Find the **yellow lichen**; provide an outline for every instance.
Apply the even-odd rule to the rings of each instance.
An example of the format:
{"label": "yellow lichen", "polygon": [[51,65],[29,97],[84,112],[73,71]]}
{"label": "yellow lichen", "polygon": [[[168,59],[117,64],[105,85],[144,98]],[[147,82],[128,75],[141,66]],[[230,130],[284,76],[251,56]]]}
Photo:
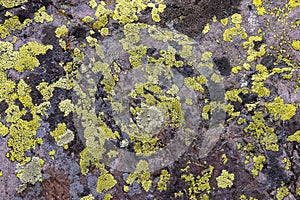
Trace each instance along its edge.
{"label": "yellow lichen", "polygon": [[42,7],[35,13],[34,14],[34,20],[39,23],[44,23],[44,21],[48,22],[52,22],[53,21],[53,17],[50,15],[46,13],[46,9],[44,5],[43,7]]}
{"label": "yellow lichen", "polygon": [[148,173],[149,168],[148,164],[146,161],[142,160],[137,164],[136,169],[134,173],[130,174],[129,175],[126,181],[127,184],[132,184],[136,179],[138,183],[142,185],[143,189],[147,192],[149,191],[152,185],[152,181],[150,178],[151,175],[149,171]]}
{"label": "yellow lichen", "polygon": [[72,131],[68,129],[67,130],[66,124],[62,123],[59,123],[56,129],[49,134],[53,137],[59,146],[63,146],[67,144],[73,140],[74,139],[74,135]]}
{"label": "yellow lichen", "polygon": [[285,157],[282,161],[283,164],[284,162],[286,170],[290,170],[291,166],[291,161],[287,158]]}
{"label": "yellow lichen", "polygon": [[44,161],[41,159],[37,157],[33,157],[31,160],[31,162],[26,165],[17,164],[16,169],[17,176],[20,180],[22,184],[21,184],[19,189],[17,190],[20,192],[24,190],[26,188],[26,184],[28,183],[30,184],[34,184],[38,181],[42,181],[42,172],[41,172]]}
{"label": "yellow lichen", "polygon": [[296,113],[296,107],[292,104],[285,104],[282,98],[278,97],[276,97],[273,102],[265,104],[265,106],[268,110],[270,114],[274,117],[274,119],[278,120],[279,119],[283,120],[283,121],[291,119]]}
{"label": "yellow lichen", "polygon": [[264,164],[266,161],[266,157],[261,155],[257,156],[254,156],[253,159],[254,167],[251,172],[253,173],[251,174],[255,177],[258,176],[259,172],[263,169]]}
{"label": "yellow lichen", "polygon": [[236,13],[231,16],[232,23],[237,24],[243,23],[242,22],[242,18],[241,14]]}
{"label": "yellow lichen", "polygon": [[226,29],[223,34],[223,40],[226,42],[233,42],[233,38],[239,36],[240,36],[241,39],[245,39],[247,38],[247,34],[245,30],[239,25],[241,24],[236,24],[236,26],[231,28]]}
{"label": "yellow lichen", "polygon": [[277,188],[277,191],[276,196],[277,200],[282,200],[289,194],[289,190],[285,185],[283,182],[280,188]]}
{"label": "yellow lichen", "polygon": [[101,193],[104,191],[102,190],[107,190],[106,191],[114,187],[117,183],[118,182],[114,179],[113,175],[109,174],[102,174],[104,175],[100,175],[98,179],[97,186],[97,192]]}
{"label": "yellow lichen", "polygon": [[202,32],[203,34],[207,34],[210,30],[210,28],[209,23],[207,23],[204,28]]}
{"label": "yellow lichen", "polygon": [[300,51],[300,40],[293,40],[292,42],[292,46],[294,50]]}
{"label": "yellow lichen", "polygon": [[218,187],[223,188],[231,188],[233,184],[234,176],[234,174],[232,173],[228,173],[228,171],[226,170],[222,170],[222,171],[221,175],[216,178]]}
{"label": "yellow lichen", "polygon": [[220,22],[223,24],[221,25],[227,26],[229,19],[227,18],[223,18],[225,19],[221,19]]}
{"label": "yellow lichen", "polygon": [[22,5],[23,4],[29,1],[27,0],[12,0],[14,1],[6,0],[0,0],[0,5],[4,6],[6,8],[11,8]]}
{"label": "yellow lichen", "polygon": [[262,36],[250,36],[248,41],[243,43],[243,45],[245,49],[248,48],[248,54],[247,61],[249,62],[254,61],[257,57],[261,57],[265,55],[266,51],[266,44],[262,44],[259,48],[259,51],[256,51],[254,48],[254,42],[261,42],[262,40]]}
{"label": "yellow lichen", "polygon": [[66,36],[68,32],[68,30],[66,26],[67,25],[61,25],[63,26],[59,27],[55,30],[56,36],[56,37],[61,38],[62,36]]}
{"label": "yellow lichen", "polygon": [[71,101],[72,100],[67,99],[62,101],[59,103],[59,108],[63,113],[64,111],[64,116],[70,115],[68,114],[72,112],[73,112],[74,108],[74,106]]}
{"label": "yellow lichen", "polygon": [[297,131],[293,134],[288,137],[286,141],[291,142],[296,142],[300,144],[300,130],[298,131]]}
{"label": "yellow lichen", "polygon": [[80,198],[80,200],[94,200],[94,196],[91,194],[88,195]]}
{"label": "yellow lichen", "polygon": [[157,184],[157,189],[160,191],[167,190],[167,183],[170,179],[170,175],[171,176],[168,172],[167,170],[161,170],[161,174],[159,180],[159,182]]}
{"label": "yellow lichen", "polygon": [[[211,187],[209,183],[211,177],[213,172],[214,168],[213,166],[209,166],[209,167],[201,172],[201,175],[203,176],[199,176],[195,177],[194,174],[190,173],[188,174],[184,174],[180,177],[186,182],[190,182],[188,192],[189,198],[195,200],[197,199],[197,195],[201,193],[202,192],[204,192],[208,194],[210,193]],[[178,194],[180,197],[181,192],[179,192]]]}

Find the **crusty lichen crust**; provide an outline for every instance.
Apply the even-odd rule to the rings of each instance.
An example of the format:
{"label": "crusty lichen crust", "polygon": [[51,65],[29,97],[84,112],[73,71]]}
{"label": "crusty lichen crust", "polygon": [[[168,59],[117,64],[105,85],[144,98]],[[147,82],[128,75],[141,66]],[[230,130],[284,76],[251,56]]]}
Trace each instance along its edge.
{"label": "crusty lichen crust", "polygon": [[[112,199],[122,192],[127,199],[137,195],[152,195],[154,199],[218,199],[223,194],[235,194],[234,199],[295,199],[300,197],[299,172],[299,150],[300,136],[299,124],[300,82],[299,64],[300,46],[300,20],[295,18],[300,11],[300,0],[285,0],[277,3],[263,0],[242,0],[240,12],[219,20],[214,16],[203,29],[199,43],[174,30],[174,23],[183,19],[184,15],[166,25],[170,30],[160,29],[161,13],[173,5],[168,1],[158,0],[118,0],[108,1],[92,0],[85,2],[78,16],[70,15],[74,12],[71,2],[68,6],[54,0],[50,6],[41,3],[31,14],[22,15],[31,5],[29,0],[0,0],[1,9],[0,30],[0,139],[8,137],[6,158],[17,165],[15,175],[21,182],[17,192],[23,193],[47,177],[43,175],[43,170],[56,162],[61,162],[61,152],[68,152],[76,142],[84,144],[77,156],[73,151],[65,157],[79,164],[82,180],[97,175],[98,179],[92,188],[72,198],[81,200]],[[211,140],[217,147],[203,150],[199,146],[205,138],[213,113],[220,110],[227,112],[220,141],[219,134]],[[154,171],[153,164],[148,158],[167,148],[168,144],[178,139],[187,147],[186,152],[173,155],[175,161],[169,165],[167,161],[158,163]],[[252,193],[245,188],[238,190],[245,178],[260,186],[268,186],[268,193]],[[209,85],[216,85],[225,84],[224,102],[214,101]],[[140,159],[120,167],[123,163],[119,149],[130,152]],[[46,60],[49,55],[57,59],[57,73],[49,80],[52,64]],[[281,170],[283,178],[278,180],[270,175],[273,166]],[[230,62],[226,74],[224,64],[219,65],[216,60],[225,56]],[[57,91],[63,91],[73,96],[59,97]],[[8,175],[0,167],[0,179]],[[36,74],[41,75],[38,81],[29,78]],[[79,34],[76,28],[83,27],[84,34]],[[210,72],[209,76],[201,73],[204,68]],[[143,15],[149,15],[148,21],[143,21]],[[242,166],[243,172],[234,170]],[[295,128],[286,126],[296,123]],[[74,42],[75,35],[81,39]],[[46,28],[46,33],[37,29]],[[114,57],[117,53],[123,60]],[[128,171],[117,171],[128,167]]]}

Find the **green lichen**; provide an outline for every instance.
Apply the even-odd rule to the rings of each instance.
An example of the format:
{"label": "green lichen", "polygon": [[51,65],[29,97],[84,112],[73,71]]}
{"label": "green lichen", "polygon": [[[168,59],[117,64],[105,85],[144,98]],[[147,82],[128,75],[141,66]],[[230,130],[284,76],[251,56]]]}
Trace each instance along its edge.
{"label": "green lichen", "polygon": [[280,119],[284,121],[290,119],[295,115],[297,107],[296,107],[292,104],[285,104],[282,98],[278,97],[276,97],[273,102],[265,104],[266,109],[267,108],[269,112],[274,118],[276,120]]}
{"label": "green lichen", "polygon": [[17,176],[20,180],[21,181],[21,185],[18,191],[21,192],[26,188],[26,184],[28,183],[33,185],[34,184],[38,181],[42,182],[42,172],[41,172],[44,161],[41,159],[37,157],[33,157],[31,160],[31,162],[26,165],[17,164],[16,169]]}
{"label": "green lichen", "polygon": [[249,197],[249,199],[248,199],[246,195],[241,195],[240,198],[240,200],[257,200],[259,199],[253,197]]}
{"label": "green lichen", "polygon": [[263,16],[266,12],[265,8],[263,6],[263,0],[252,0],[252,3],[257,7],[257,11],[258,15],[259,15]]}
{"label": "green lichen", "polygon": [[266,53],[266,44],[262,44],[259,48],[259,49],[257,52],[254,48],[254,42],[261,42],[262,40],[262,36],[261,34],[258,36],[250,36],[248,41],[243,43],[243,45],[245,49],[248,48],[248,54],[247,61],[250,62],[251,62],[257,59],[257,57],[261,57],[265,55]]}
{"label": "green lichen", "polygon": [[114,187],[117,183],[118,182],[114,179],[113,175],[109,174],[103,174],[98,177],[97,188],[97,192],[102,193],[105,189],[106,191]]}
{"label": "green lichen", "polygon": [[204,93],[205,91],[203,87],[204,84],[207,84],[208,80],[202,75],[201,75],[197,77],[188,77],[184,79],[184,82],[187,87],[196,91],[200,91],[200,92]]}
{"label": "green lichen", "polygon": [[161,191],[166,190],[167,190],[167,183],[170,179],[171,176],[167,170],[161,170],[161,173],[159,178],[159,182],[157,184],[157,190]]}
{"label": "green lichen", "polygon": [[56,36],[56,37],[60,38],[67,35],[68,34],[68,30],[66,26],[67,25],[63,25],[60,27],[56,28],[55,32]]}
{"label": "green lichen", "polygon": [[64,111],[64,116],[70,115],[68,114],[74,111],[74,106],[71,101],[72,100],[67,99],[62,101],[59,103],[59,108],[63,113]]}
{"label": "green lichen", "polygon": [[68,129],[67,130],[66,124],[62,123],[59,123],[56,129],[49,134],[53,137],[54,137],[55,141],[56,141],[58,146],[62,146],[67,147],[66,145],[72,141],[73,141],[74,137],[74,135],[72,131]]}
{"label": "green lichen", "polygon": [[94,196],[91,194],[88,195],[80,198],[80,200],[94,200]]}
{"label": "green lichen", "polygon": [[293,40],[292,42],[292,46],[294,50],[299,51],[300,51],[300,40]]}
{"label": "green lichen", "polygon": [[189,199],[196,200],[198,195],[199,195],[201,200],[202,199],[204,198],[200,196],[203,195],[209,194],[211,189],[210,183],[209,182],[213,172],[214,168],[213,166],[209,166],[206,170],[205,168],[201,173],[201,176],[194,177],[196,176],[195,175],[191,173],[187,174],[184,174],[180,177],[186,182],[190,182],[188,191]]}
{"label": "green lichen", "polygon": [[39,23],[44,23],[45,21],[47,22],[51,22],[53,21],[53,17],[46,12],[46,9],[44,5],[43,7],[42,7],[35,13],[34,14],[34,20]]}
{"label": "green lichen", "polygon": [[103,200],[111,200],[113,197],[113,195],[109,194],[105,194]]}
{"label": "green lichen", "polygon": [[228,173],[228,171],[226,170],[222,170],[222,171],[221,175],[216,178],[218,187],[223,188],[231,188],[233,184],[234,176],[234,174],[232,173]]}
{"label": "green lichen", "polygon": [[137,118],[136,116],[137,124],[143,131],[144,131],[149,134],[153,133],[153,134],[157,132],[161,127],[163,124],[163,116],[161,111],[157,108],[153,106],[150,107],[144,106],[141,111],[137,113]]}
{"label": "green lichen", "polygon": [[285,185],[283,182],[280,188],[277,188],[276,196],[277,200],[282,200],[289,194],[289,190]]}
{"label": "green lichen", "polygon": [[226,42],[233,42],[233,37],[239,36],[243,39],[246,39],[247,35],[247,34],[244,29],[237,25],[235,26],[237,27],[230,28],[225,30],[224,33],[223,40]]}
{"label": "green lichen", "polygon": [[266,157],[261,155],[257,156],[254,156],[253,159],[254,167],[251,172],[253,173],[251,174],[255,177],[258,176],[259,173],[263,168],[266,161]]}
{"label": "green lichen", "polygon": [[129,175],[126,181],[127,184],[133,184],[134,181],[137,181],[137,183],[141,184],[144,190],[147,192],[149,191],[152,185],[152,180],[150,179],[151,175],[149,171],[148,173],[149,168],[148,164],[146,161],[142,160],[140,160],[136,167],[136,169],[134,173],[130,174]]}
{"label": "green lichen", "polygon": [[0,5],[4,6],[6,8],[11,8],[22,5],[23,4],[29,1],[27,0],[16,0],[12,1],[8,0],[0,0]]}
{"label": "green lichen", "polygon": [[11,34],[11,32],[18,30],[21,30],[27,27],[32,21],[31,19],[26,19],[21,23],[18,16],[13,16],[5,20],[3,24],[0,24],[0,34],[2,39],[4,39]]}
{"label": "green lichen", "polygon": [[300,143],[300,131],[296,131],[295,133],[289,136],[288,137],[286,140],[286,141],[291,142],[295,142]]}
{"label": "green lichen", "polygon": [[41,93],[43,97],[46,101],[49,101],[50,99],[53,95],[54,88],[52,84],[51,86],[50,84],[46,82],[42,82],[35,88]]}
{"label": "green lichen", "polygon": [[291,161],[287,158],[286,157],[282,160],[282,164],[283,162],[285,164],[285,168],[286,170],[290,170],[291,168]]}

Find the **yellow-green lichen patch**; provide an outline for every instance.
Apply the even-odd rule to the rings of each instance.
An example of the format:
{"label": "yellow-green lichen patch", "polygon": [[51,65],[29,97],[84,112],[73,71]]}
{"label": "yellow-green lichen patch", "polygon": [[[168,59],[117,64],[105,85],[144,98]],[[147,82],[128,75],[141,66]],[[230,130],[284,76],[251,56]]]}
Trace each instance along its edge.
{"label": "yellow-green lichen patch", "polygon": [[222,154],[222,157],[221,157],[224,165],[225,164],[228,162],[228,158],[227,158],[226,154]]}
{"label": "yellow-green lichen patch", "polygon": [[53,21],[53,17],[46,12],[46,9],[44,5],[43,7],[42,7],[35,13],[34,14],[34,20],[39,23],[44,23],[45,21],[47,22],[51,22]]}
{"label": "yellow-green lichen patch", "polygon": [[6,8],[11,8],[22,5],[23,4],[29,1],[27,0],[11,0],[13,1],[9,0],[0,0],[0,5],[4,6]]}
{"label": "yellow-green lichen patch", "polygon": [[28,183],[33,185],[34,184],[38,181],[42,181],[42,172],[41,172],[44,161],[41,159],[37,157],[33,157],[31,160],[31,162],[26,165],[17,164],[16,169],[17,176],[20,180],[22,184],[18,190],[20,192],[22,192],[26,187],[26,186]]}
{"label": "yellow-green lichen patch", "polygon": [[287,158],[286,157],[282,160],[282,164],[283,162],[285,164],[285,168],[286,170],[290,170],[291,168],[291,161]]}
{"label": "yellow-green lichen patch", "polygon": [[67,99],[62,101],[59,103],[59,108],[63,113],[64,111],[64,116],[70,115],[68,114],[74,111],[74,106],[71,101],[72,100]]}
{"label": "yellow-green lichen patch", "polygon": [[138,126],[147,133],[149,134],[154,133],[156,133],[161,126],[162,126],[164,118],[163,120],[163,117],[162,112],[157,108],[153,106],[149,107],[145,106],[143,106],[141,111],[137,113],[137,118],[136,116],[137,124]]}
{"label": "yellow-green lichen patch", "polygon": [[253,173],[251,174],[255,177],[258,176],[259,173],[263,168],[266,161],[266,157],[261,155],[257,156],[254,156],[253,159],[254,166],[251,172]]}
{"label": "yellow-green lichen patch", "polygon": [[242,22],[242,18],[241,14],[236,13],[232,15],[231,18],[232,23],[237,24],[243,23]]}
{"label": "yellow-green lichen patch", "polygon": [[53,95],[54,87],[52,85],[48,85],[50,84],[46,82],[42,82],[36,87],[42,95],[45,100],[47,101],[51,100],[50,99]]}
{"label": "yellow-green lichen patch", "polygon": [[106,191],[114,187],[117,183],[118,182],[114,179],[113,175],[109,174],[102,174],[104,175],[100,175],[98,179],[97,186],[97,192],[102,193],[105,189]]}
{"label": "yellow-green lichen patch", "polygon": [[260,46],[258,51],[254,49],[254,42],[261,42],[262,40],[262,35],[258,35],[260,36],[250,36],[248,41],[243,43],[243,45],[246,50],[247,47],[248,51],[248,55],[247,60],[249,62],[255,61],[257,57],[261,57],[265,55],[266,53],[266,44],[263,44]]}
{"label": "yellow-green lichen patch", "polygon": [[223,18],[225,19],[221,19],[220,21],[223,26],[227,26],[228,24],[229,19],[227,18]]}
{"label": "yellow-green lichen patch", "polygon": [[276,97],[273,102],[266,104],[265,105],[269,112],[276,120],[280,119],[284,121],[287,120],[291,119],[295,114],[297,108],[292,104],[285,104],[282,98],[278,97]]}
{"label": "yellow-green lichen patch", "polygon": [[265,125],[265,121],[263,117],[263,113],[261,112],[255,112],[254,116],[252,116],[252,118],[253,122],[248,123],[250,124],[243,130],[246,132],[250,131],[257,139],[260,139],[260,142],[263,146],[265,148],[268,150],[277,151],[279,150],[278,141],[277,135],[274,133],[274,129],[271,127]]}
{"label": "yellow-green lichen patch", "polygon": [[143,160],[142,160],[137,164],[136,169],[134,173],[130,174],[129,175],[126,181],[127,184],[134,184],[132,183],[136,180],[139,184],[141,184],[144,190],[148,192],[150,189],[152,185],[152,181],[150,178],[151,175],[149,171],[148,173],[149,167],[147,162]]}
{"label": "yellow-green lichen patch", "polygon": [[297,186],[296,191],[297,196],[300,196],[300,187],[298,187]]}
{"label": "yellow-green lichen patch", "polygon": [[276,197],[277,200],[282,200],[289,194],[289,190],[285,185],[283,182],[280,188],[277,188]]}
{"label": "yellow-green lichen patch", "polygon": [[24,162],[28,161],[28,157],[24,157],[25,152],[32,148],[35,149],[36,147],[37,142],[35,138],[36,132],[39,126],[39,122],[36,120],[31,121],[27,121],[20,119],[19,119],[13,123],[9,128],[9,133],[10,137],[8,140],[7,146],[12,148],[6,155],[11,161]]}
{"label": "yellow-green lichen patch", "polygon": [[110,200],[114,197],[113,196],[112,194],[105,194],[103,200]]}
{"label": "yellow-green lichen patch", "polygon": [[52,160],[54,160],[54,156],[56,152],[56,150],[54,149],[50,151],[49,150],[48,155],[51,156]]}
{"label": "yellow-green lichen patch", "polygon": [[292,46],[294,50],[300,51],[300,40],[293,40],[292,42]]}
{"label": "yellow-green lichen patch", "polygon": [[36,56],[44,54],[49,50],[52,50],[54,46],[50,45],[44,45],[40,44],[35,41],[33,42],[29,42],[25,45],[22,45],[19,50],[18,58],[16,61],[15,65],[11,66],[11,68],[13,68],[17,70],[18,72],[22,72],[26,70],[31,70],[31,71],[35,68],[33,67],[38,67],[40,64],[39,60],[36,57]]}
{"label": "yellow-green lichen patch", "polygon": [[209,182],[213,172],[214,168],[213,166],[209,166],[206,170],[205,168],[201,173],[201,176],[199,176],[195,177],[195,175],[191,173],[187,174],[183,174],[181,177],[184,181],[189,183],[189,187],[188,192],[189,198],[195,200],[200,198],[197,197],[201,196],[206,195],[210,193],[211,187]]}
{"label": "yellow-green lichen patch", "polygon": [[62,123],[59,123],[56,129],[49,134],[53,137],[54,137],[55,141],[56,141],[58,146],[62,146],[66,145],[74,139],[74,135],[72,131],[68,129],[67,130],[66,124]]}
{"label": "yellow-green lichen patch", "polygon": [[300,130],[298,131],[297,131],[293,134],[289,136],[288,137],[286,141],[291,142],[296,142],[300,144]]}
{"label": "yellow-green lichen patch", "polygon": [[269,76],[269,75],[268,71],[266,67],[260,64],[256,65],[256,71],[259,73],[252,76],[252,78],[253,82],[251,87],[252,91],[253,92],[257,93],[259,97],[268,96],[270,95],[270,90],[264,86],[264,82]]}
{"label": "yellow-green lichen patch", "polygon": [[257,200],[259,199],[253,197],[249,197],[249,199],[248,199],[246,195],[241,195],[240,198],[240,200]]}
{"label": "yellow-green lichen patch", "polygon": [[171,176],[167,170],[161,170],[161,173],[159,178],[159,182],[157,184],[157,190],[161,191],[166,190],[167,190],[167,184],[170,179],[170,175]]}
{"label": "yellow-green lichen patch", "polygon": [[205,91],[203,87],[204,84],[207,84],[208,80],[202,75],[201,75],[197,77],[188,77],[184,79],[184,82],[187,87],[196,91],[200,91],[200,92],[204,93]]}
{"label": "yellow-green lichen patch", "polygon": [[257,7],[257,11],[258,15],[262,15],[261,16],[267,13],[266,12],[266,11],[264,7],[263,6],[263,0],[252,0],[252,3]]}
{"label": "yellow-green lichen patch", "polygon": [[289,9],[294,9],[292,8],[300,7],[300,3],[299,0],[289,0],[288,4],[287,5]]}
{"label": "yellow-green lichen patch", "polygon": [[236,25],[233,27],[229,28],[224,31],[223,36],[223,40],[226,42],[233,42],[234,37],[238,37],[238,35],[241,39],[245,39],[247,38],[247,34],[244,28],[241,27],[242,18],[240,14],[234,14],[232,18],[232,22]]}
{"label": "yellow-green lichen patch", "polygon": [[62,26],[57,28],[55,31],[56,37],[60,38],[67,35],[68,34],[68,30],[66,26],[67,25],[62,25]]}
{"label": "yellow-green lichen patch", "polygon": [[226,170],[222,170],[222,171],[221,175],[216,178],[218,187],[223,188],[231,188],[233,184],[234,176],[234,174],[232,173],[228,173],[228,171]]}
{"label": "yellow-green lichen patch", "polygon": [[94,200],[94,196],[91,194],[88,195],[80,198],[80,200]]}
{"label": "yellow-green lichen patch", "polygon": [[158,22],[160,22],[160,17],[158,13],[160,13],[164,12],[164,11],[166,7],[166,5],[164,4],[159,4],[156,8],[156,5],[152,3],[149,3],[147,6],[151,8],[152,8],[151,14],[152,16],[153,21]]}
{"label": "yellow-green lichen patch", "polygon": [[26,19],[21,23],[18,16],[13,16],[5,20],[3,24],[0,24],[0,34],[2,39],[3,39],[10,35],[11,32],[17,30],[21,30],[28,26],[32,21],[31,19]]}

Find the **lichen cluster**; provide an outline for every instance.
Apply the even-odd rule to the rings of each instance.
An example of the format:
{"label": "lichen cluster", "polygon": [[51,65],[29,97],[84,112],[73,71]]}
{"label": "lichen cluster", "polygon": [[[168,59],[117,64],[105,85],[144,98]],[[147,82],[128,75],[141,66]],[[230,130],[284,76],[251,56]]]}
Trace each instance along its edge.
{"label": "lichen cluster", "polygon": [[[12,1],[0,0],[0,5],[5,8],[0,25],[0,139],[7,138],[5,157],[16,164],[16,176],[21,182],[19,193],[43,180],[43,170],[62,157],[62,153],[70,152],[67,157],[77,163],[81,180],[90,180],[92,176],[97,176],[90,195],[82,190],[80,200],[113,199],[120,189],[128,198],[141,193],[161,195],[165,198],[212,199],[219,193],[232,192],[244,177],[238,173],[245,173],[251,181],[263,185],[261,177],[272,178],[268,171],[276,161],[287,177],[295,173],[296,155],[289,154],[288,149],[298,148],[300,141],[300,131],[293,129],[291,133],[285,124],[293,124],[299,112],[299,65],[300,37],[290,32],[299,31],[300,21],[293,18],[299,11],[300,3],[295,0],[287,0],[275,8],[272,3],[261,0],[252,0],[250,8],[255,10],[246,18],[247,12],[236,13],[220,20],[215,16],[202,29],[203,42],[198,42],[174,30],[160,28],[161,14],[167,10],[171,4],[160,0],[122,0],[108,1],[90,0],[85,4],[88,14],[80,13],[79,17],[72,16],[64,4],[60,9],[42,4],[30,14],[20,15],[32,4],[26,0]],[[300,197],[300,185],[288,185],[289,181],[276,182],[267,189],[273,192],[267,197],[281,200],[288,196]],[[228,49],[223,53],[229,55],[231,65],[226,73],[224,64],[217,66],[217,57],[222,46]],[[235,198],[243,199],[257,199],[256,194],[237,192]],[[49,79],[54,59],[58,60],[56,74]],[[214,44],[213,48],[205,43],[205,38],[211,38]],[[234,171],[237,164],[245,168],[244,172]],[[20,38],[20,32],[28,33],[30,39]],[[143,22],[143,15],[149,15],[151,23]],[[45,28],[47,33],[31,28],[35,26]],[[223,145],[231,145],[229,152],[224,152]],[[281,88],[283,84],[288,88],[288,96]],[[0,169],[0,178],[8,175]],[[33,40],[40,33],[47,34]],[[44,74],[35,81],[36,74]],[[83,148],[77,149],[76,144],[81,144]],[[185,16],[179,16],[178,21],[182,20]],[[49,63],[50,56],[56,57]],[[81,38],[74,42],[74,36]],[[222,147],[213,148],[216,143]],[[224,128],[221,136],[219,128]],[[266,26],[258,26],[264,22]],[[273,154],[280,155],[277,159]],[[173,181],[179,184],[174,186]]]}

